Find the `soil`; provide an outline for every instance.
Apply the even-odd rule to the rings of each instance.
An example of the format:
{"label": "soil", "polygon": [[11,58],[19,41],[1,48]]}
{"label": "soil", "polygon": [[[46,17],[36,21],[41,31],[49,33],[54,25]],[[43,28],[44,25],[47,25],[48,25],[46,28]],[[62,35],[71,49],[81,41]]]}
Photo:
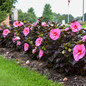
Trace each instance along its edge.
{"label": "soil", "polygon": [[[86,86],[86,76],[74,75],[67,75],[64,73],[59,73],[58,71],[54,70],[51,68],[45,68],[43,65],[45,64],[43,62],[35,60],[33,60],[29,58],[28,57],[27,53],[26,55],[24,51],[20,52],[13,50],[15,49],[11,50],[13,49],[0,48],[0,55],[3,55],[5,59],[6,58],[11,59],[12,58],[16,59],[17,63],[22,66],[27,67],[33,70],[37,71],[41,74],[43,75],[47,75],[48,80],[49,79],[53,79],[52,80],[60,83],[64,85],[62,86]],[[26,65],[26,61],[29,60],[30,62],[30,64]]]}

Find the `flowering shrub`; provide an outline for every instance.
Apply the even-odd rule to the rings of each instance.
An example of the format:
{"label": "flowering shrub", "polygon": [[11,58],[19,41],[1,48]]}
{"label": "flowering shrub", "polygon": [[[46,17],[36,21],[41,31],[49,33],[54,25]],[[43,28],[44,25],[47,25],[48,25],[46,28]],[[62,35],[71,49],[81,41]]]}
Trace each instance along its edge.
{"label": "flowering shrub", "polygon": [[53,22],[50,24],[50,22],[42,22],[42,18],[38,19],[40,20],[37,20],[36,24],[32,25],[22,21],[15,21],[11,27],[12,28],[7,28],[6,26],[2,27],[0,27],[1,28],[0,31],[0,45],[4,47],[16,48],[14,49],[19,50],[24,50],[28,55],[29,53],[29,57],[33,59],[39,59],[45,62],[45,66],[54,68],[64,72],[71,73],[82,74],[86,72],[86,30],[81,28],[81,25],[76,21],[71,22],[70,27],[65,28],[65,25],[61,26],[57,23]]}

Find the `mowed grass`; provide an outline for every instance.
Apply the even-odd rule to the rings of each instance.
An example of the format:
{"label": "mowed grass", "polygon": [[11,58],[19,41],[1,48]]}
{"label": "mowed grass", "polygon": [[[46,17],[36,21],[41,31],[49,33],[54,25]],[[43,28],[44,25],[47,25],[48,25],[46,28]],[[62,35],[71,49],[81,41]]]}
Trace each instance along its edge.
{"label": "mowed grass", "polygon": [[36,72],[29,69],[30,68],[26,68],[19,66],[14,60],[10,60],[4,59],[1,55],[0,58],[0,86],[63,86],[61,85],[56,83],[51,80],[47,80],[46,77],[47,76],[43,76]]}
{"label": "mowed grass", "polygon": [[[70,25],[65,25],[65,29],[67,27],[70,27]],[[86,28],[86,25],[82,26],[84,25],[80,26],[83,28]]]}
{"label": "mowed grass", "polygon": [[82,26],[82,28],[86,28],[86,26]]}

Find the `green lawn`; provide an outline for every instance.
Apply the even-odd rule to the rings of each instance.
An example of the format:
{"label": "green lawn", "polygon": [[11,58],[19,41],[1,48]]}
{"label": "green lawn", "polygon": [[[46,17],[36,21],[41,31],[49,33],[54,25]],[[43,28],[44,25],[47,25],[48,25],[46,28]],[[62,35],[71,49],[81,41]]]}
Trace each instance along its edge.
{"label": "green lawn", "polygon": [[[71,25],[65,25],[65,27],[69,27]],[[82,26],[82,28],[86,28],[86,26]]]}
{"label": "green lawn", "polygon": [[0,86],[63,86],[61,85],[56,83],[50,80],[48,80],[47,81],[46,76],[42,76],[38,73],[27,68],[22,67],[17,64],[14,60],[8,60],[1,57],[3,56],[0,56]]}
{"label": "green lawn", "polygon": [[82,26],[82,28],[86,28],[86,26]]}

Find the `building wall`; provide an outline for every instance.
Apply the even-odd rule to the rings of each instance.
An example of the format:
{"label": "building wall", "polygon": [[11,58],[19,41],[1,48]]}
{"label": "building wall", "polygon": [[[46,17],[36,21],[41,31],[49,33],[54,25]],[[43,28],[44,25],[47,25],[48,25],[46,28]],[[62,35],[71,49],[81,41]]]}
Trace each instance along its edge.
{"label": "building wall", "polygon": [[0,24],[3,25],[3,23],[7,25],[9,25],[9,16]]}
{"label": "building wall", "polygon": [[16,8],[12,8],[12,16],[13,20],[18,20],[18,10]]}

